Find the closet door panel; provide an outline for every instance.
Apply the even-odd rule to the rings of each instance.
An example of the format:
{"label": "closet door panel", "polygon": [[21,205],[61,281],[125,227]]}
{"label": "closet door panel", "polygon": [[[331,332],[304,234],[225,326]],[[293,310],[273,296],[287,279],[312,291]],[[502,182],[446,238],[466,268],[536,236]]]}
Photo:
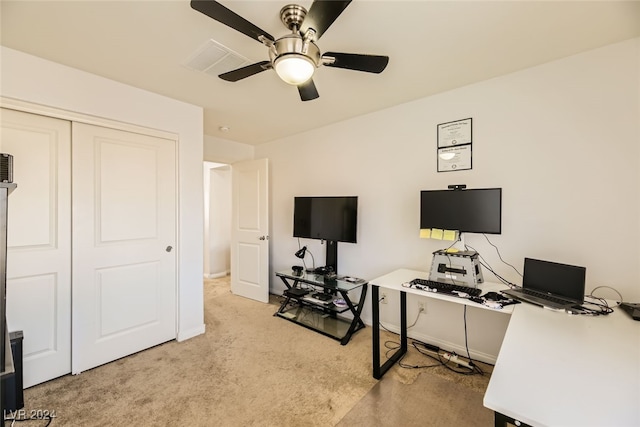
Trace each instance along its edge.
{"label": "closet door panel", "polygon": [[176,189],[175,141],[83,124],[73,123],[73,261],[73,373],[79,373],[85,370],[175,338],[176,334]]}
{"label": "closet door panel", "polygon": [[8,198],[7,245],[7,320],[10,331],[23,330],[23,379],[25,388],[69,373],[71,369],[71,169],[70,161],[71,124],[67,121],[2,108],[1,125],[0,152],[13,155],[13,181],[18,185]]}

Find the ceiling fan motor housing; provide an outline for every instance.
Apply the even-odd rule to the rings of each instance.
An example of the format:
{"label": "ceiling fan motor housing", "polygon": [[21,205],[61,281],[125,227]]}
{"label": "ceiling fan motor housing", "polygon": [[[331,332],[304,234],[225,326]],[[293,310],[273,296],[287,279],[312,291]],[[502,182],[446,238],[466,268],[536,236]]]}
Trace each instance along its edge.
{"label": "ceiling fan motor housing", "polygon": [[289,55],[301,55],[306,57],[311,60],[315,67],[319,67],[321,55],[320,51],[316,44],[310,41],[305,43],[302,37],[298,34],[288,34],[279,39],[274,43],[273,48],[269,50],[270,59],[274,64],[276,59]]}

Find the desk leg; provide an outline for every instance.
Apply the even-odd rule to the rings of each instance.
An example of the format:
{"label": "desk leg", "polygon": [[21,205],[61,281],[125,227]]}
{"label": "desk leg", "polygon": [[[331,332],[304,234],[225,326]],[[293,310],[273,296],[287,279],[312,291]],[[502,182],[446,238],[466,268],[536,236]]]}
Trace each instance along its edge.
{"label": "desk leg", "polygon": [[[291,299],[292,298],[284,294],[285,298],[285,299],[281,305],[276,313],[274,313],[274,316],[276,316],[284,311]],[[280,276],[281,279],[287,288],[291,290],[292,286],[285,277]],[[294,280],[293,288],[297,286],[298,280]]]}
{"label": "desk leg", "polygon": [[381,367],[380,362],[380,335],[379,312],[379,287],[372,284],[372,324],[373,370],[373,377],[380,380],[384,374],[401,358],[407,353],[407,331],[406,308],[406,293],[401,291],[400,294],[401,338],[400,347]]}
{"label": "desk leg", "polygon": [[300,280],[294,280],[294,284],[292,285],[288,282],[287,278],[283,277],[284,276],[279,276],[280,278],[287,288],[287,289],[291,289],[292,287],[296,287],[299,281]]}
{"label": "desk leg", "polygon": [[367,284],[364,284],[362,288],[357,310],[353,305],[348,296],[348,292],[340,291],[341,295],[347,304],[350,310],[353,315],[353,319],[349,329],[341,341],[341,345],[346,345],[349,341],[351,337],[354,332],[363,328],[366,326],[361,319],[361,314],[364,304],[366,296],[367,290]]}
{"label": "desk leg", "polygon": [[527,424],[498,412],[494,412],[494,427],[507,427],[511,425],[521,427],[532,427]]}

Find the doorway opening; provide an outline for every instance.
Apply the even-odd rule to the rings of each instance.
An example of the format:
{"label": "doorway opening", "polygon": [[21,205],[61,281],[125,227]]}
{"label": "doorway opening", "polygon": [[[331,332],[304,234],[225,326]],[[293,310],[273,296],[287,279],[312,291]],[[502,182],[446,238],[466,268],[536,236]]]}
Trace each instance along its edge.
{"label": "doorway opening", "polygon": [[203,166],[204,190],[204,278],[209,279],[227,276],[230,272],[231,230],[231,209],[232,203],[231,194],[231,168],[228,164],[205,161]]}

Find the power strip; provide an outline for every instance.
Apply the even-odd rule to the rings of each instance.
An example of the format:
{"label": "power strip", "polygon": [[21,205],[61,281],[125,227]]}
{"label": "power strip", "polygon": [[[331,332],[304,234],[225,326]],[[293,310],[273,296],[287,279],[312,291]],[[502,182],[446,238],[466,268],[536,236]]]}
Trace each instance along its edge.
{"label": "power strip", "polygon": [[472,365],[468,362],[459,358],[457,355],[444,352],[443,351],[442,356],[442,357],[449,362],[451,362],[461,366],[464,366],[470,369],[473,369]]}

